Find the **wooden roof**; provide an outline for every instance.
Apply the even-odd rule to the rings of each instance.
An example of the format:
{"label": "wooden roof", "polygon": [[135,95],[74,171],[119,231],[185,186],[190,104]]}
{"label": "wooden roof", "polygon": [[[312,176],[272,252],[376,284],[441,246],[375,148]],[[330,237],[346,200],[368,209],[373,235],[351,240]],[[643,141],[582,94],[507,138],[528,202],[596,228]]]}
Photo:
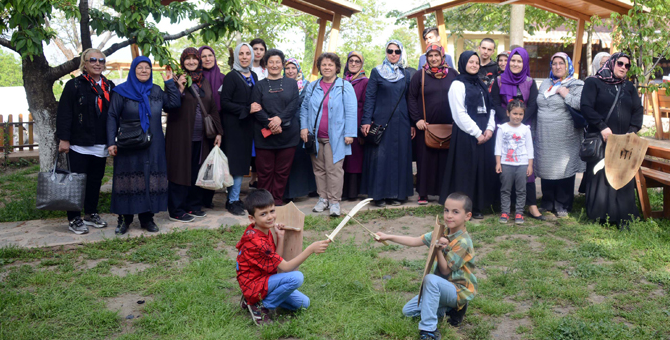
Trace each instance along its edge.
{"label": "wooden roof", "polygon": [[410,18],[414,18],[435,12],[437,10],[443,10],[470,3],[488,3],[501,5],[512,4],[521,4],[533,6],[565,17],[577,20],[581,19],[585,21],[590,21],[591,16],[596,15],[602,18],[609,18],[613,12],[622,14],[626,14],[633,6],[631,2],[626,0],[438,0],[429,2],[421,6],[415,8],[401,15],[403,17]]}
{"label": "wooden roof", "polygon": [[317,17],[325,20],[332,21],[336,13],[342,15],[340,16],[350,17],[354,14],[361,12],[362,8],[355,4],[347,1],[339,0],[282,0],[280,4],[289,7]]}

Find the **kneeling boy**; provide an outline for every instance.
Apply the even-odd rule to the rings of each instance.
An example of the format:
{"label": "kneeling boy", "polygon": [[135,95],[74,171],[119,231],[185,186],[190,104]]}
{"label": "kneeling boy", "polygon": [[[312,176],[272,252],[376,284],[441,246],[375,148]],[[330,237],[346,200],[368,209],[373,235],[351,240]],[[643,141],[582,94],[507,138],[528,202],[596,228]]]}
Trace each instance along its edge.
{"label": "kneeling boy", "polygon": [[[261,189],[253,192],[246,198],[245,207],[249,214],[249,219],[251,223],[244,232],[243,236],[236,246],[238,250],[237,263],[237,279],[243,294],[241,307],[249,310],[255,323],[259,325],[271,322],[269,315],[270,311],[280,307],[290,310],[295,310],[308,307],[310,302],[308,297],[296,289],[303,284],[303,274],[295,269],[307,259],[311,254],[324,252],[328,246],[329,240],[314,242],[295,258],[286,262],[282,257],[284,246],[284,225],[275,223],[276,216],[274,200],[271,194],[266,190]],[[274,228],[277,235],[277,241],[276,245],[270,230]],[[278,268],[283,273],[277,273]]]}
{"label": "kneeling boy", "polygon": [[444,209],[444,220],[448,229],[448,235],[434,235],[430,232],[417,237],[394,235],[389,235],[379,232],[380,241],[386,240],[411,247],[415,247],[423,245],[430,246],[432,237],[439,237],[438,246],[442,251],[437,254],[437,264],[434,274],[428,274],[424,280],[422,299],[418,305],[418,294],[403,307],[403,314],[409,317],[420,316],[419,330],[421,339],[441,339],[441,335],[437,327],[438,317],[446,313],[450,316],[449,323],[456,327],[462,322],[468,303],[474,296],[477,290],[477,282],[473,272],[475,266],[474,261],[474,251],[471,239],[466,229],[465,222],[471,219],[472,201],[467,195],[460,193],[451,193],[445,202]]}

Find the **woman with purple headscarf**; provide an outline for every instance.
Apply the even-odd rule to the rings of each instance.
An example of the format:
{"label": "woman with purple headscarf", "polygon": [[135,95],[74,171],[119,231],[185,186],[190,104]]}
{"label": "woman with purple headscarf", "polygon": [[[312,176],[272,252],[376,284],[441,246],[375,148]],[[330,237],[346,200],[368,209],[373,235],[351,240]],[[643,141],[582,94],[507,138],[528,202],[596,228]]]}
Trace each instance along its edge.
{"label": "woman with purple headscarf", "polygon": [[[220,110],[220,90],[222,86],[225,75],[221,71],[218,65],[214,50],[208,46],[201,46],[198,51],[200,54],[202,62],[202,73],[205,79],[209,82],[212,93],[212,99],[216,104],[217,108],[217,112],[211,114],[216,114],[218,117]],[[215,191],[203,189],[202,192],[202,206],[208,208],[213,208],[213,198]]]}
{"label": "woman with purple headscarf", "polygon": [[[523,124],[529,125],[533,136],[535,136],[535,119],[537,112],[537,101],[538,91],[536,83],[530,76],[530,69],[528,52],[523,47],[519,47],[512,50],[504,72],[494,82],[491,89],[491,100],[496,112],[496,124],[502,124],[509,120],[506,109],[507,103],[514,99],[522,99],[526,105],[526,109],[523,121]],[[526,188],[526,203],[529,207],[529,216],[536,219],[545,220],[537,206],[535,179],[535,174],[528,177]]]}

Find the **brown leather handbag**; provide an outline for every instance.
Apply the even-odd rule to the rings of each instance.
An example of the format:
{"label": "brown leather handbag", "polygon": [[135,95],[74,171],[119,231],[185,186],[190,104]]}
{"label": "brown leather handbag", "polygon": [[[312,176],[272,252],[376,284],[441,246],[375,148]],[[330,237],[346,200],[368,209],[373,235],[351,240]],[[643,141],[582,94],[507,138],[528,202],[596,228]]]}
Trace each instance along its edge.
{"label": "brown leather handbag", "polygon": [[[449,149],[453,124],[428,124],[424,129],[425,143],[427,147],[435,149]],[[426,112],[424,91],[425,75],[426,71],[422,69],[421,95],[422,94],[424,122],[428,123],[426,119]]]}

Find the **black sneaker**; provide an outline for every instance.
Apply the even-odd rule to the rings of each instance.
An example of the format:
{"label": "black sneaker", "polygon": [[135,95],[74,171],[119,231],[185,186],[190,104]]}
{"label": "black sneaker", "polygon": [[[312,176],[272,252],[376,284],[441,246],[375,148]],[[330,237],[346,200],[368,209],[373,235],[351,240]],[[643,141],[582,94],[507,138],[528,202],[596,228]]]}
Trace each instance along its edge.
{"label": "black sneaker", "polygon": [[476,213],[473,213],[472,218],[475,219],[482,219],[484,218],[482,214],[483,213],[478,212],[474,212]]}
{"label": "black sneaker", "polygon": [[451,326],[456,327],[460,326],[464,318],[465,314],[467,310],[468,304],[467,304],[460,310],[456,310],[456,308],[452,308],[447,314],[449,315],[449,319],[448,321]]}
{"label": "black sneaker", "polygon": [[435,330],[430,332],[421,330],[419,334],[421,340],[440,340],[441,338],[441,334],[438,329]]}
{"label": "black sneaker", "polygon": [[146,223],[141,223],[141,227],[149,232],[158,232],[159,230],[158,226],[157,226],[153,220],[150,221]]}
{"label": "black sneaker", "polygon": [[91,226],[97,228],[104,228],[108,226],[107,222],[102,219],[97,213],[94,213],[89,216],[84,218],[84,224],[88,226]]}
{"label": "black sneaker", "polygon": [[253,305],[247,304],[247,307],[252,317],[252,319],[256,325],[260,326],[272,323],[270,316],[270,312],[267,308],[263,307],[261,303],[258,303]]}
{"label": "black sneaker", "polygon": [[124,234],[128,231],[129,227],[129,225],[125,223],[127,222],[120,221],[120,224],[118,224],[115,230],[115,234],[119,235],[123,235]]}
{"label": "black sneaker", "polygon": [[375,202],[375,206],[380,207],[386,207],[386,203],[385,200],[376,200]]}
{"label": "black sneaker", "polygon": [[189,211],[187,214],[193,217],[199,218],[203,218],[207,216],[207,214],[203,211],[199,210],[197,211]]}
{"label": "black sneaker", "polygon": [[226,208],[231,214],[239,216],[244,216],[245,214],[245,210],[241,202],[242,201],[238,201],[232,202],[228,201],[226,204]]}
{"label": "black sneaker", "polygon": [[186,213],[184,213],[180,215],[173,215],[169,216],[169,220],[178,222],[187,223],[193,222],[194,219],[196,219],[192,216]]}
{"label": "black sneaker", "polygon": [[73,220],[69,222],[69,230],[79,235],[88,233],[89,231],[88,227],[87,227],[79,216],[78,216],[73,219]]}

